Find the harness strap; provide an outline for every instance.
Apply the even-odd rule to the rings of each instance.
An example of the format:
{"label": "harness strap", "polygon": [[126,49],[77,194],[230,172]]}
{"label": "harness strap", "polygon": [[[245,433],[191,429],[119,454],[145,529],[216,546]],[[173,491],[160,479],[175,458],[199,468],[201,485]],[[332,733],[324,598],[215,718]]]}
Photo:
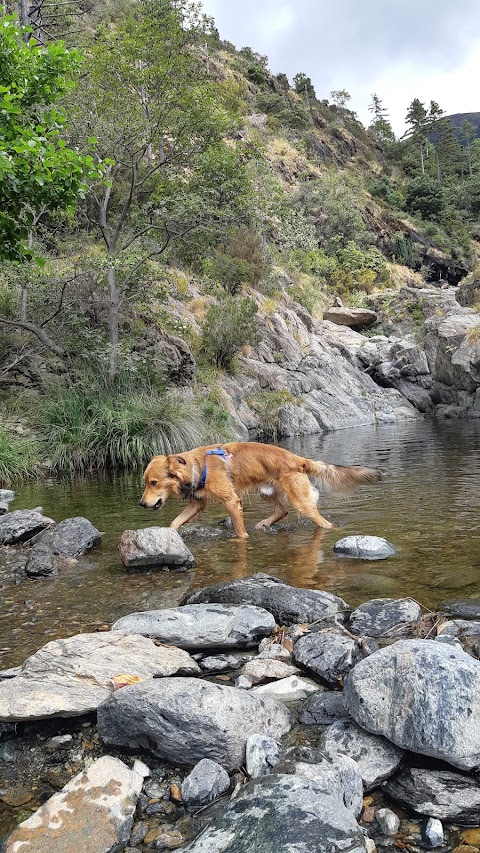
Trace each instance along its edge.
{"label": "harness strap", "polygon": [[[228,454],[220,447],[215,449],[207,450],[205,455],[208,456],[214,455],[221,456],[227,465],[229,457],[230,459],[230,454]],[[195,488],[195,490],[201,489],[205,486],[207,477],[207,465],[205,460],[205,462],[199,483]]]}

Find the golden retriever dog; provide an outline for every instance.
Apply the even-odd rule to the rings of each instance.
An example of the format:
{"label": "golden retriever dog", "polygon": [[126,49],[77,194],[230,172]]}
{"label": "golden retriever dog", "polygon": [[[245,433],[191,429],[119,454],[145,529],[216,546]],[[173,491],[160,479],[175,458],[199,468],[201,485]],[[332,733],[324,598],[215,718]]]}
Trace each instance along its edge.
{"label": "golden retriever dog", "polygon": [[253,442],[232,442],[226,444],[206,446],[179,454],[154,457],[144,471],[145,489],[139,504],[145,508],[160,509],[171,495],[188,499],[187,507],[171,522],[170,527],[176,530],[202,512],[209,501],[217,501],[223,504],[232,521],[236,536],[243,539],[249,538],[243,520],[242,497],[249,492],[256,492],[273,506],[272,514],[255,525],[259,529],[266,528],[284,518],[288,514],[287,504],[321,528],[330,528],[334,526],[319,514],[317,507],[319,492],[311,482],[310,477],[326,491],[348,491],[359,485],[377,482],[381,478],[378,472],[367,468],[338,466],[301,457],[285,449],[270,445]]}

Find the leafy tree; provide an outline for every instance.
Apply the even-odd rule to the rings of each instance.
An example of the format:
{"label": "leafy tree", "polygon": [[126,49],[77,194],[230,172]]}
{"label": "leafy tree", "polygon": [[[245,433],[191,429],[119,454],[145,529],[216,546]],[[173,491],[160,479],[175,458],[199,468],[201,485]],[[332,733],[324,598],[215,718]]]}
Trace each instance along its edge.
{"label": "leafy tree", "polygon": [[255,343],[257,338],[257,329],[254,319],[257,312],[257,305],[252,299],[245,297],[239,299],[228,295],[221,303],[209,307],[202,325],[202,345],[205,353],[216,365],[230,370],[232,366],[232,361],[244,345]]}
{"label": "leafy tree", "polygon": [[340,90],[335,90],[331,91],[330,96],[339,110],[345,110],[347,103],[351,101],[351,96],[345,88]]}
{"label": "leafy tree", "polygon": [[295,90],[298,94],[304,98],[307,106],[310,107],[312,100],[316,100],[316,95],[314,87],[310,78],[302,72],[300,72],[295,75],[293,79]]}
{"label": "leafy tree", "polygon": [[373,115],[373,121],[368,130],[383,143],[391,143],[395,142],[395,136],[389,118],[387,109],[383,107],[383,102],[377,94],[373,92],[372,97],[372,101],[368,109]]}
{"label": "leafy tree", "polygon": [[415,214],[419,214],[423,219],[437,219],[444,209],[445,205],[445,198],[443,190],[436,180],[426,175],[422,175],[414,179],[409,185],[406,197],[406,206],[409,211]]}

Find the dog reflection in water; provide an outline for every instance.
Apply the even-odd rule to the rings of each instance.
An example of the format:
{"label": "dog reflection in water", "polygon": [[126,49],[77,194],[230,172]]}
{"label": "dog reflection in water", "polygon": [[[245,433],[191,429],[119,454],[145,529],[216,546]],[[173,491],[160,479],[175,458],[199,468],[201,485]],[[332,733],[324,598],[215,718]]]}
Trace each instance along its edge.
{"label": "dog reflection in water", "polygon": [[321,516],[317,508],[319,492],[315,484],[325,491],[349,491],[360,485],[375,483],[381,478],[378,472],[368,468],[357,466],[338,466],[301,457],[285,449],[254,442],[233,442],[220,445],[204,446],[184,453],[154,457],[144,471],[145,489],[139,504],[145,508],[160,509],[171,495],[188,499],[187,506],[169,525],[176,530],[200,514],[209,502],[221,503],[231,518],[236,536],[242,539],[248,538],[243,518],[242,499],[247,493],[256,492],[272,505],[272,513],[257,524],[257,528],[266,528],[286,517],[289,507],[312,521],[320,528],[332,528],[332,524]]}

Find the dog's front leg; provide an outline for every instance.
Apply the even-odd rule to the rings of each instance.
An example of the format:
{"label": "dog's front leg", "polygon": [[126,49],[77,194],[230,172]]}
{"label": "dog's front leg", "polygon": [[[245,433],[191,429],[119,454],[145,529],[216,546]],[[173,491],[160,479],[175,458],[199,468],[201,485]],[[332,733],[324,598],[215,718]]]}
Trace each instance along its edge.
{"label": "dog's front leg", "polygon": [[232,520],[233,526],[237,537],[244,539],[248,538],[248,534],[245,528],[243,514],[242,506],[239,496],[234,497],[224,502],[225,507]]}
{"label": "dog's front leg", "polygon": [[191,520],[205,509],[206,501],[200,501],[191,499],[185,508],[170,524],[170,528],[177,530],[184,524]]}

